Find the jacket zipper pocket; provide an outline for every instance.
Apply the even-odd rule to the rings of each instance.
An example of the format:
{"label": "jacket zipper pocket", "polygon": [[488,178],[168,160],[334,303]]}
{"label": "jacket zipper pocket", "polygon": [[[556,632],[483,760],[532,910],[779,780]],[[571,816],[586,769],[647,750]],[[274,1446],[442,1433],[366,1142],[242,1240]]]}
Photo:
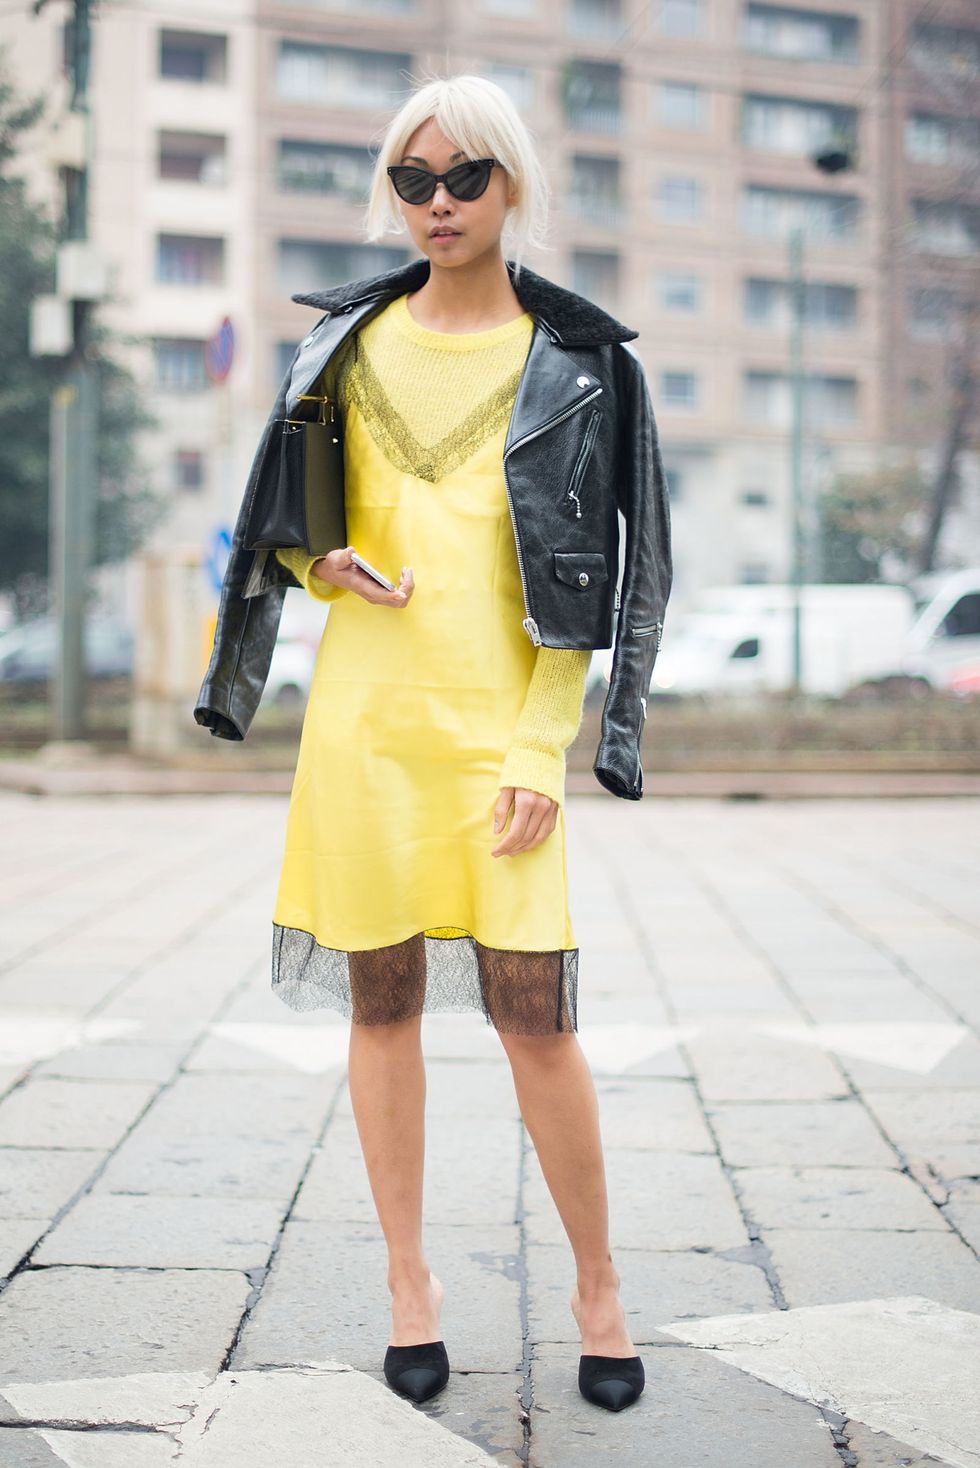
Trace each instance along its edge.
{"label": "jacket zipper pocket", "polygon": [[649,624],[635,625],[630,628],[631,634],[635,636],[643,636],[657,634],[657,650],[659,651],[662,639],[662,622],[657,621]]}
{"label": "jacket zipper pocket", "polygon": [[593,408],[577,461],[574,467],[571,480],[566,497],[575,501],[576,509],[576,518],[581,518],[582,511],[578,492],[592,451],[602,414],[599,409]]}

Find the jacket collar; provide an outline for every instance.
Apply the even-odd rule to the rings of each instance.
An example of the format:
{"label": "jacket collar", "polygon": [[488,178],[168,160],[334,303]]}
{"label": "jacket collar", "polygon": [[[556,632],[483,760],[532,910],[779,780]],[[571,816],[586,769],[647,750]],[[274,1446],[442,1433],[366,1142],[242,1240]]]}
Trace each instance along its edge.
{"label": "jacket collar", "polygon": [[[640,335],[585,298],[532,271],[524,264],[517,279],[513,262],[507,259],[506,264],[513,288],[523,307],[536,318],[548,333],[563,346],[594,346],[631,340]],[[292,295],[292,301],[332,313],[344,310],[372,297],[391,298],[420,289],[428,279],[430,266],[427,257],[421,257],[376,276],[367,277],[327,290]]]}

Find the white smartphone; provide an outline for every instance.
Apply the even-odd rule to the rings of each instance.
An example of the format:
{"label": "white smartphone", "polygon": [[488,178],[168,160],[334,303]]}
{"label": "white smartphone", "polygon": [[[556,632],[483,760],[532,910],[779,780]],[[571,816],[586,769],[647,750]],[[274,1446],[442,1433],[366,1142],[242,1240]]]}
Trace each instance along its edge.
{"label": "white smartphone", "polygon": [[388,590],[396,590],[395,584],[356,552],[352,552],[352,559],[355,564],[373,578],[383,587]]}

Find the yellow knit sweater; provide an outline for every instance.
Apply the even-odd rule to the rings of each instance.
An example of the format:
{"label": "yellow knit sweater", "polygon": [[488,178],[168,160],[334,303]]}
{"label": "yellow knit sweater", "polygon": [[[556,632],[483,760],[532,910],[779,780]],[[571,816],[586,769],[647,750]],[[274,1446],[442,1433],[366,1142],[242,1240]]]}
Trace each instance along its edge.
{"label": "yellow knit sweater", "polygon": [[[440,356],[455,345],[451,336],[422,327],[412,318],[405,296],[400,296],[356,334],[339,361],[333,392],[343,413],[352,398],[371,423],[389,458],[403,469],[433,482],[465,460],[510,414],[533,329],[531,313],[487,332],[464,334],[467,348],[454,362],[458,391],[451,397],[426,391],[426,380]],[[522,712],[500,772],[499,786],[531,789],[563,804],[566,751],[579,729],[591,651],[539,647]],[[322,580],[312,570],[317,559],[298,548],[280,548],[275,554],[313,598],[329,603],[347,594],[347,589]],[[359,351],[357,337],[362,336],[366,350]],[[485,341],[472,350],[477,335]]]}

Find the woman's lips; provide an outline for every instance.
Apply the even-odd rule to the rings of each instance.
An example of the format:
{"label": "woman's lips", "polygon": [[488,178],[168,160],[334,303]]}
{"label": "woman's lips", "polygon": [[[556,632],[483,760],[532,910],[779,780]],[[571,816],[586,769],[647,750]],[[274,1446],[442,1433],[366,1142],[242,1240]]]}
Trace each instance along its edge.
{"label": "woman's lips", "polygon": [[434,241],[443,241],[450,240],[461,237],[459,232],[447,232],[449,233],[444,232],[430,235],[430,239]]}

